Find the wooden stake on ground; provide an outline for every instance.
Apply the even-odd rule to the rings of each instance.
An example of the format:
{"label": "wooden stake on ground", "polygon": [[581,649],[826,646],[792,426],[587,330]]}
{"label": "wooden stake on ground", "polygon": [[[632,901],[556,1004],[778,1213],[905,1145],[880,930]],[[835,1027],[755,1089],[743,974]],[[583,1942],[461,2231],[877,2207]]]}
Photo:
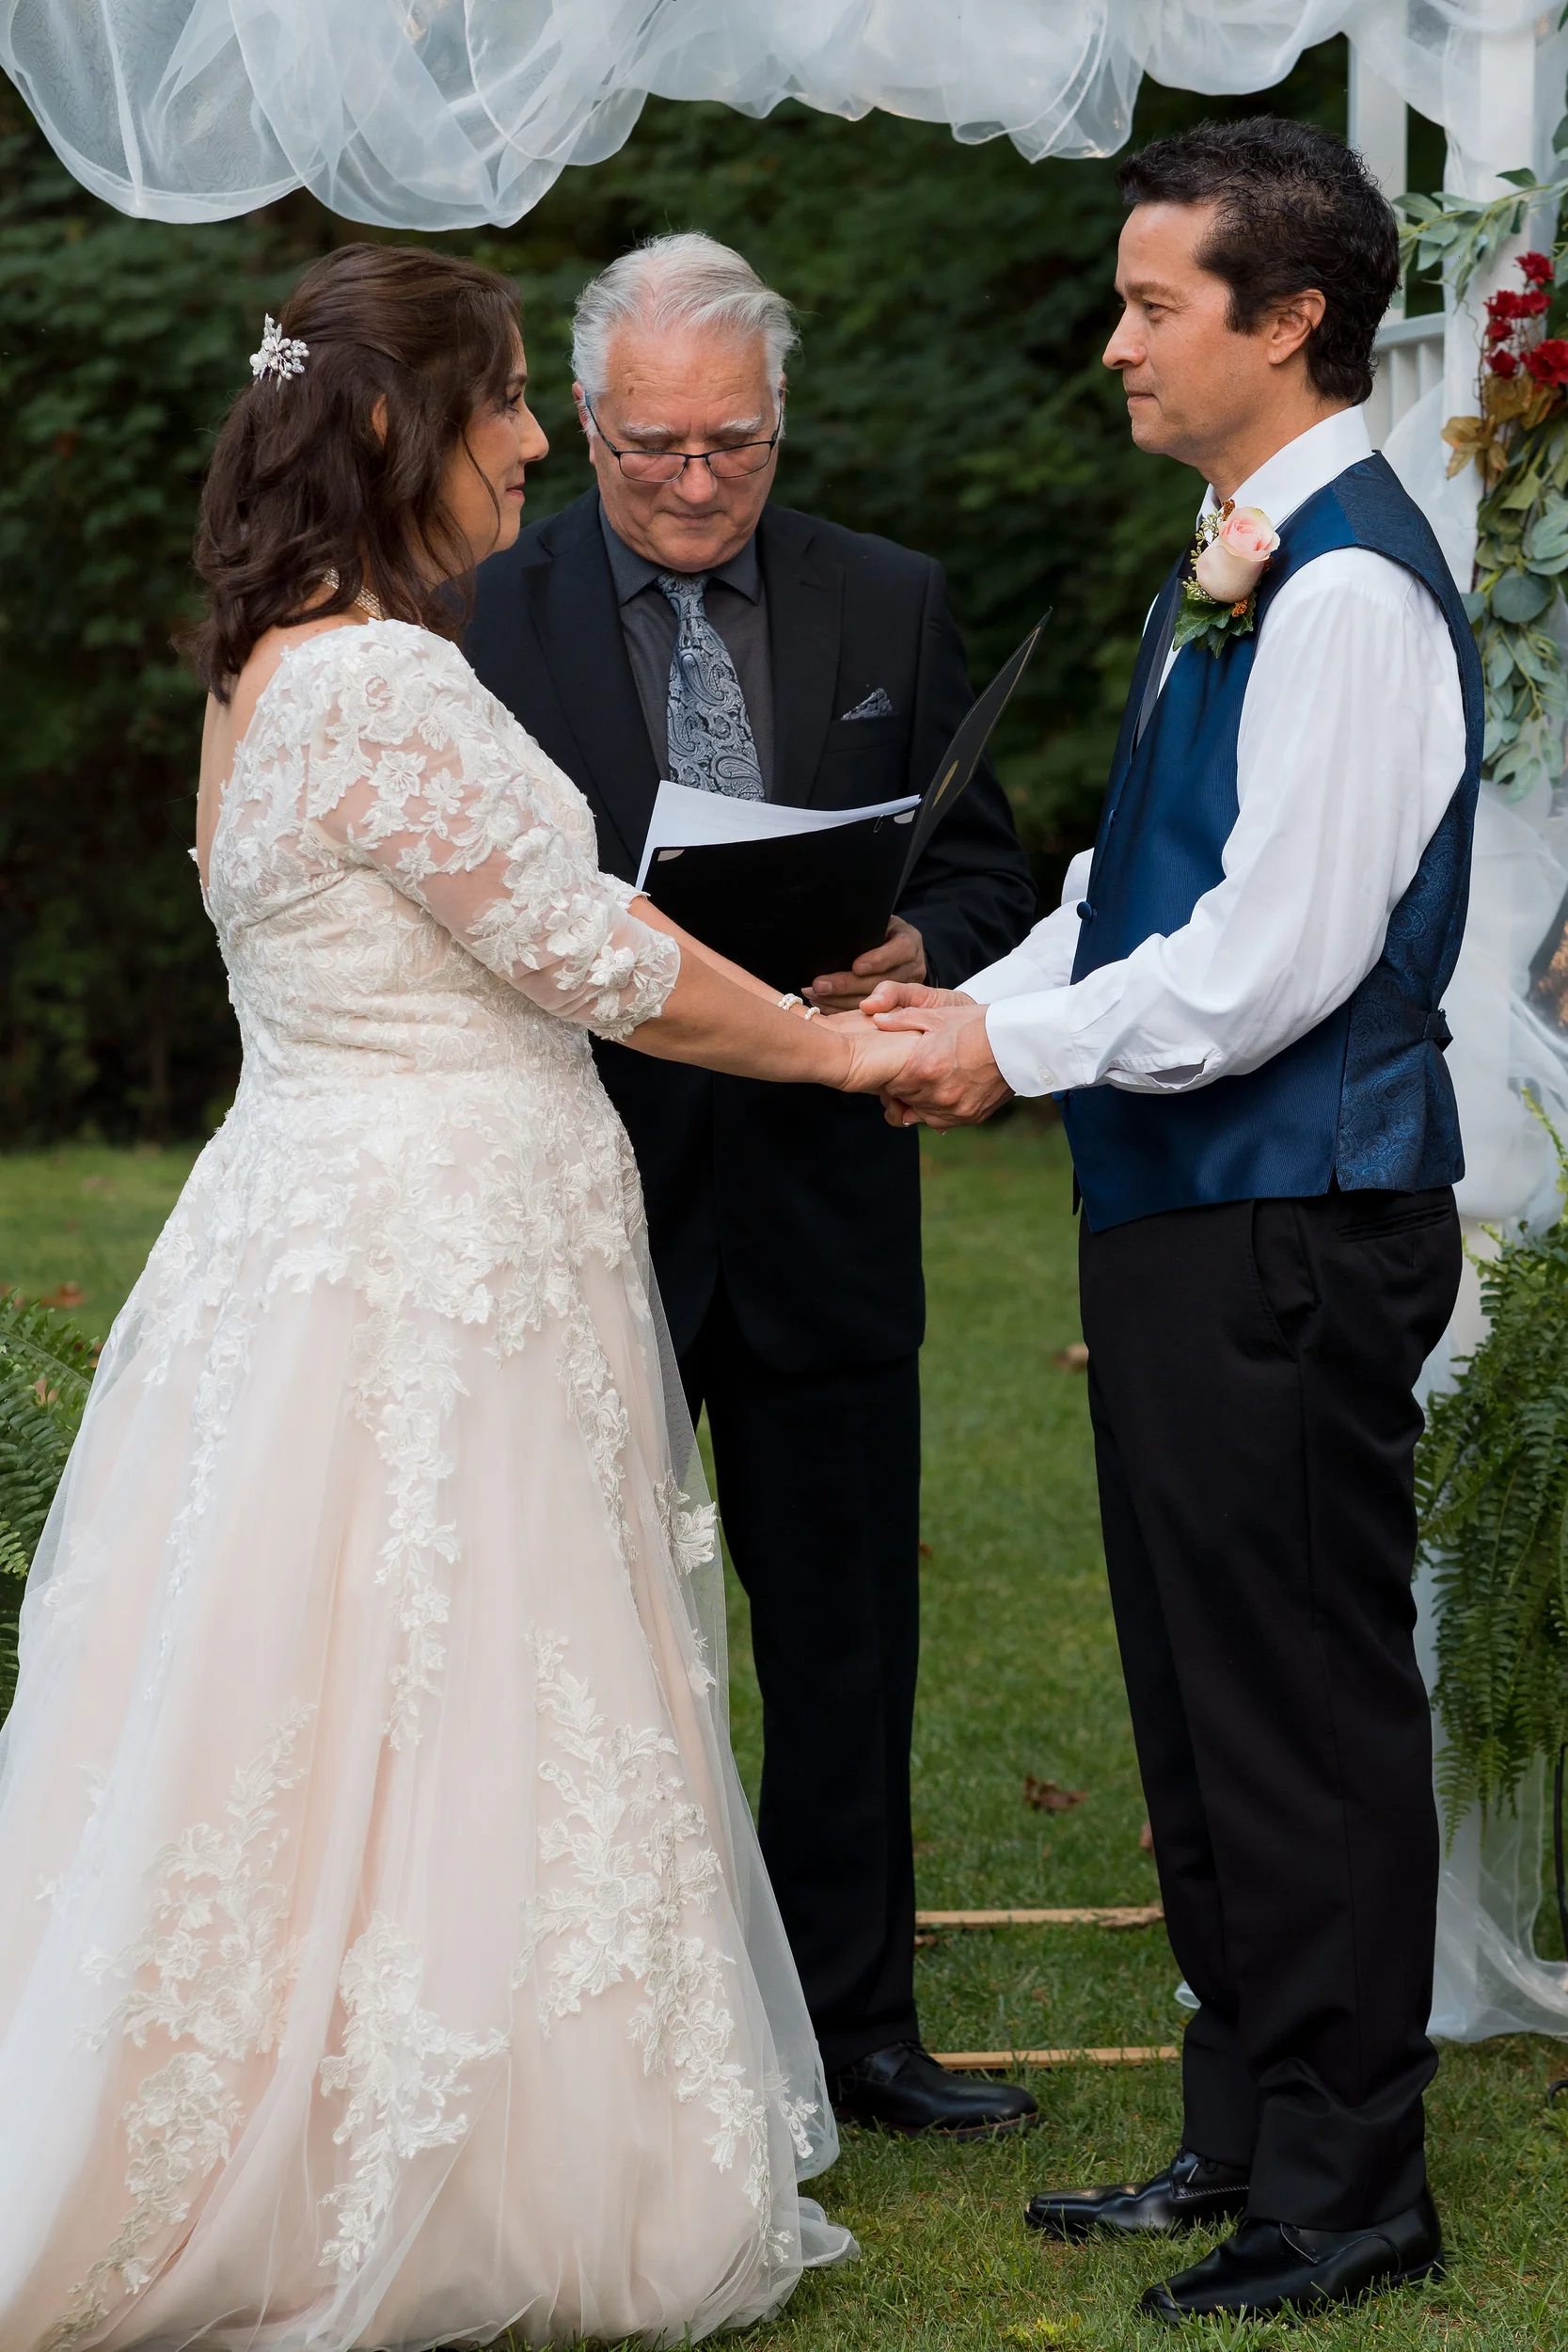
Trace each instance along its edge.
{"label": "wooden stake on ground", "polygon": [[1164,1914],[1158,1904],[1139,1907],[1098,1907],[958,1911],[921,1911],[916,1914],[916,1928],[969,1930],[1006,1927],[1094,1925],[1113,1929],[1134,1929],[1162,1923]]}
{"label": "wooden stake on ground", "polygon": [[1178,2059],[1180,2054],[1179,2045],[1095,2047],[931,2054],[946,2069],[981,2072],[1005,2070],[1019,2066],[1043,2067],[1082,2063],[1101,2065],[1142,2064]]}

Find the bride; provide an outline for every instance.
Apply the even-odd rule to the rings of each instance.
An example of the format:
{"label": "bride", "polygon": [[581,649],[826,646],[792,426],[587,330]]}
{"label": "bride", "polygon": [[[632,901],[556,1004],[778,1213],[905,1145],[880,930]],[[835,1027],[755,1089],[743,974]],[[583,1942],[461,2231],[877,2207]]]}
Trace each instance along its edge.
{"label": "bride", "polygon": [[210,689],[196,852],[244,1041],[243,1080],[113,1331],[33,1575],[0,1788],[0,2342],[11,2352],[144,2346],[320,2352],[475,2341],[695,2337],[776,2311],[807,2265],[852,2249],[797,2189],[837,2152],[814,2041],[728,1750],[710,1509],[691,1500],[690,1428],[672,1427],[635,1166],[592,1062],[590,1034],[730,1073],[877,1091],[911,1041],[814,1019],[706,952],[595,866],[594,825],[577,790],[477,682],[453,643],[473,565],[516,534],[526,463],[540,456],[511,290],[485,270],[426,249],[340,249],[303,279],[218,439],[198,547],[209,606],[192,650]]}

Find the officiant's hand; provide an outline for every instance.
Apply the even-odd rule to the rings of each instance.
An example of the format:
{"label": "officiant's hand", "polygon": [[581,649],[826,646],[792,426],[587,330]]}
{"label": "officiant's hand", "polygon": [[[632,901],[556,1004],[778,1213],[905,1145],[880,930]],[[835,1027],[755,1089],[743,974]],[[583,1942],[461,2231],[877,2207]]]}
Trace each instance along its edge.
{"label": "officiant's hand", "polygon": [[921,931],[896,914],[891,918],[883,943],[857,957],[850,971],[817,977],[803,993],[808,1001],[818,1006],[826,1013],[839,1013],[860,1009],[868,994],[881,983],[919,983],[925,979],[927,962]]}
{"label": "officiant's hand", "polygon": [[938,1129],[982,1122],[1012,1096],[991,1055],[986,1025],[986,1009],[959,992],[885,984],[867,996],[863,1010],[883,1031],[916,1031],[923,1034],[892,1086],[882,1091],[886,1120],[895,1126],[922,1123]]}

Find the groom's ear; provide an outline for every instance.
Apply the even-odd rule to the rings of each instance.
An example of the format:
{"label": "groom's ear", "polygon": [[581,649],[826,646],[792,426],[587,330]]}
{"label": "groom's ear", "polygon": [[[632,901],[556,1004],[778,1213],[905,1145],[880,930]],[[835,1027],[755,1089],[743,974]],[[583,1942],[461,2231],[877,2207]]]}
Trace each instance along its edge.
{"label": "groom's ear", "polygon": [[1326,299],[1321,290],[1309,287],[1289,297],[1268,313],[1259,329],[1266,342],[1269,364],[1278,366],[1287,364],[1300,354],[1326,313]]}

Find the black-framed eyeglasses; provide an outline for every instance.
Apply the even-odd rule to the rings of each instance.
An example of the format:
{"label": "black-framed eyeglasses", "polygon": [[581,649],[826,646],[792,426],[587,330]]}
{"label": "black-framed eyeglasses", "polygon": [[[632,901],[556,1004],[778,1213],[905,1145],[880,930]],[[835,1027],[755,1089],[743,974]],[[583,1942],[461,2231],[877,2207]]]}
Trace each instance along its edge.
{"label": "black-framed eyeglasses", "polygon": [[691,462],[705,463],[714,478],[738,478],[763,469],[782,437],[784,419],[781,404],[778,423],[769,438],[686,453],[675,451],[659,452],[618,447],[610,441],[585,395],[584,405],[601,442],[615,458],[625,477],[642,483],[662,483],[677,479]]}

